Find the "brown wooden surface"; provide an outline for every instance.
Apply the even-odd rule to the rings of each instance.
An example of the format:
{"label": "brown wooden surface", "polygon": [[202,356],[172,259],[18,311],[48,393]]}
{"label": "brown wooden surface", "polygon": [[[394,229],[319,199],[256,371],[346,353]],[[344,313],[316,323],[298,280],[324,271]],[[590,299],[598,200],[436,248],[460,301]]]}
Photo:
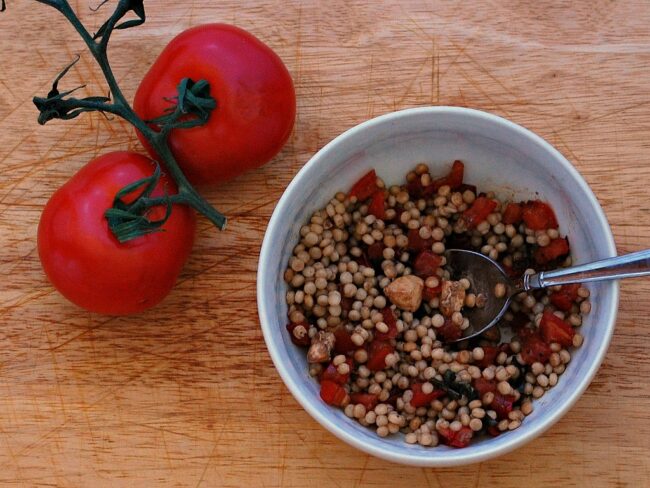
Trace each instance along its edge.
{"label": "brown wooden surface", "polygon": [[[115,71],[126,93],[132,94],[149,64],[173,35],[190,26],[215,20],[235,23],[253,32],[280,53],[294,77],[298,96],[298,120],[289,144],[272,163],[206,195],[231,218],[228,231],[219,233],[202,220],[195,250],[171,296],[152,311],[130,318],[113,318],[85,313],[66,302],[44,279],[34,244],[39,214],[49,195],[90,158],[114,149],[141,149],[131,129],[123,122],[92,115],[39,128],[31,97],[46,94],[53,76],[83,47],[54,11],[33,1],[8,0],[8,10],[0,20],[0,486],[339,486],[641,486],[648,486],[650,471],[649,281],[624,282],[617,330],[605,361],[592,386],[567,416],[542,437],[501,459],[458,469],[418,469],[390,464],[355,451],[326,432],[299,407],[282,383],[267,354],[258,323],[255,294],[256,262],[265,226],[277,200],[290,179],[317,149],[345,129],[373,116],[406,107],[443,104],[475,107],[505,116],[545,137],[576,165],[592,187],[609,217],[621,253],[650,247],[650,4],[644,1],[531,2],[527,1],[417,2],[282,2],[149,1],[147,25],[115,35],[111,52]],[[86,94],[105,93],[98,71],[86,54],[63,84],[68,87],[87,82]],[[73,2],[91,27],[99,27],[102,14],[91,14],[86,1]]]}

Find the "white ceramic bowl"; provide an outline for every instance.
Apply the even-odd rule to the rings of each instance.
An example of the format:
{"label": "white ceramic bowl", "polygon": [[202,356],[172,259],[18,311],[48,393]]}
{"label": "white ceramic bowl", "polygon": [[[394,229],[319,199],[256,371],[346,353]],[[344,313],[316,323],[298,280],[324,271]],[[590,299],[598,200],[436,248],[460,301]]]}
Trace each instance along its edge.
{"label": "white ceramic bowl", "polygon": [[466,163],[465,182],[478,185],[480,190],[495,190],[503,195],[523,199],[534,196],[550,202],[557,213],[562,234],[568,234],[575,264],[616,255],[613,237],[603,212],[589,187],[572,165],[553,147],[534,133],[500,117],[476,110],[452,107],[426,107],[395,112],[365,122],[341,134],[317,153],[299,172],[285,191],[270,220],[261,251],[257,282],[258,306],[262,329],[272,359],[284,382],[297,400],[315,420],[343,441],[368,453],[394,462],[422,466],[452,466],[482,461],[511,451],[538,436],[564,415],[589,385],[605,354],[614,328],[618,301],[618,285],[614,282],[590,285],[592,310],[581,329],[586,341],[573,355],[572,361],[556,386],[534,404],[534,411],[519,428],[495,438],[484,438],[461,450],[442,446],[430,448],[406,444],[400,434],[383,439],[344,415],[342,411],[321,402],[317,381],[309,377],[304,351],[293,345],[288,336],[285,297],[287,289],[282,277],[293,247],[299,241],[299,229],[312,212],[322,207],[338,190],[347,191],[358,178],[373,167],[388,184],[402,182],[406,172],[420,162],[428,163],[434,175],[446,173],[453,159],[462,159]]}

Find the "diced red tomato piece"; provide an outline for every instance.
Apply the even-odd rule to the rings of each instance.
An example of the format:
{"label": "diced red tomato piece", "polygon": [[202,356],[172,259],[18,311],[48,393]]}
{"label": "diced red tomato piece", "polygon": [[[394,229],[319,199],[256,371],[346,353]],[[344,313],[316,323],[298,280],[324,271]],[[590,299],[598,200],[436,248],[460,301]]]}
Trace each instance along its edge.
{"label": "diced red tomato piece", "polygon": [[432,193],[436,191],[441,187],[447,185],[453,190],[459,189],[463,183],[464,171],[464,165],[461,160],[456,160],[453,164],[449,174],[441,178],[434,180],[430,186],[434,190],[429,192]]}
{"label": "diced red tomato piece", "polygon": [[557,229],[558,227],[558,223],[554,212],[550,205],[544,202],[538,200],[526,202],[523,207],[521,216],[526,226],[530,229],[534,230]]}
{"label": "diced red tomato piece", "polygon": [[423,278],[435,275],[436,272],[442,262],[442,258],[429,249],[423,249],[417,256],[414,261],[413,268],[416,275]]}
{"label": "diced red tomato piece", "polygon": [[483,346],[484,355],[483,359],[474,361],[474,365],[475,365],[481,368],[485,368],[495,363],[496,356],[499,354],[498,348],[494,346]]}
{"label": "diced red tomato piece", "polygon": [[475,389],[481,399],[486,393],[490,392],[495,393],[497,389],[497,384],[495,380],[490,380],[480,377],[473,380],[472,383],[473,388]]}
{"label": "diced red tomato piece", "polygon": [[432,193],[428,186],[426,189],[421,183],[421,179],[418,175],[418,177],[407,183],[406,188],[410,196],[416,199],[424,197],[428,193]]}
{"label": "diced red tomato piece", "polygon": [[373,215],[379,219],[384,220],[386,216],[385,213],[385,207],[384,192],[380,190],[374,193],[368,208],[368,212]]}
{"label": "diced red tomato piece", "polygon": [[492,403],[490,404],[490,408],[496,412],[498,418],[503,419],[508,417],[509,412],[511,412],[515,401],[515,397],[511,395],[503,395],[497,392],[494,396]]}
{"label": "diced red tomato piece", "polygon": [[410,229],[407,235],[408,239],[407,250],[412,251],[418,252],[426,249],[430,249],[434,242],[432,238],[426,239],[421,238],[417,229]]}
{"label": "diced red tomato piece", "polygon": [[[522,339],[521,354],[522,359],[526,364],[530,365],[535,362],[539,362],[543,364],[547,362],[552,352],[548,344],[541,339],[535,332],[527,337]],[[521,336],[524,329],[518,334]]]}
{"label": "diced red tomato piece", "polygon": [[485,197],[478,197],[468,209],[463,212],[463,218],[468,228],[473,229],[479,224],[487,219],[488,215],[494,211],[498,205],[496,201]]}
{"label": "diced red tomato piece", "polygon": [[[344,385],[348,382],[350,377],[350,373],[344,374],[339,373],[336,366],[331,362],[326,369],[322,372],[320,378],[321,382],[324,381],[332,381],[340,385]],[[346,361],[349,366],[351,371],[353,363],[349,357]]]}
{"label": "diced red tomato piece", "polygon": [[382,340],[375,339],[370,344],[368,350],[368,359],[366,366],[372,371],[380,371],[386,368],[385,360],[387,355],[394,353],[394,346],[389,342]]}
{"label": "diced red tomato piece", "polygon": [[382,242],[376,242],[369,246],[368,247],[367,252],[368,258],[371,262],[382,261],[383,259],[383,253],[384,247]]}
{"label": "diced red tomato piece", "polygon": [[548,343],[556,342],[565,347],[569,347],[572,346],[575,333],[574,329],[570,325],[550,311],[548,310],[543,313],[540,325],[540,332],[543,339]]}
{"label": "diced red tomato piece", "polygon": [[445,319],[444,324],[439,328],[435,329],[437,337],[445,341],[453,341],[462,338],[462,331],[459,326],[455,324],[449,319]]}
{"label": "diced red tomato piece", "polygon": [[445,391],[440,389],[435,389],[431,392],[427,394],[422,391],[422,383],[416,383],[411,385],[411,388],[413,392],[413,396],[410,402],[413,407],[418,408],[424,406],[429,406],[432,401],[445,395]]}
{"label": "diced red tomato piece", "polygon": [[346,390],[340,385],[335,382],[327,380],[323,380],[320,384],[320,397],[328,404],[334,406],[342,406],[347,396]]}
{"label": "diced red tomato piece", "polygon": [[477,187],[474,185],[462,183],[456,190],[462,193],[468,190],[475,194],[476,196],[477,192]]}
{"label": "diced red tomato piece", "polygon": [[352,404],[363,404],[367,411],[374,409],[378,402],[378,396],[374,394],[364,393],[351,393],[350,396]]}
{"label": "diced red tomato piece", "polygon": [[423,299],[427,301],[432,300],[432,299],[440,296],[442,289],[442,281],[440,281],[437,287],[427,287],[425,286],[423,290]]}
{"label": "diced red tomato piece", "polygon": [[374,169],[372,169],[358,180],[351,189],[348,195],[350,197],[356,197],[358,201],[363,201],[369,198],[378,190],[376,173]]}
{"label": "diced red tomato piece", "polygon": [[444,429],[439,429],[438,432],[442,438],[443,442],[449,446],[459,448],[463,448],[468,446],[472,438],[474,433],[471,428],[467,427],[462,427],[459,431],[454,431],[448,428]]}
{"label": "diced red tomato piece", "polygon": [[305,347],[310,345],[311,340],[308,334],[306,333],[300,337],[296,337],[294,334],[294,329],[299,325],[303,327],[307,333],[309,330],[309,324],[305,321],[297,323],[289,323],[286,327],[289,333],[291,339],[294,344],[301,347]]}
{"label": "diced red tomato piece", "polygon": [[337,354],[347,354],[353,352],[357,349],[357,346],[352,342],[351,335],[345,328],[344,326],[338,326],[333,332],[335,339],[334,349]]}
{"label": "diced red tomato piece", "polygon": [[385,307],[382,311],[383,319],[384,323],[388,326],[388,332],[384,333],[377,331],[375,333],[375,339],[385,341],[396,338],[398,334],[397,321],[393,312],[389,307]]}
{"label": "diced red tomato piece", "polygon": [[506,207],[503,213],[502,218],[502,223],[507,225],[510,224],[517,224],[521,222],[522,218],[522,206],[517,203],[509,203]]}
{"label": "diced red tomato piece", "polygon": [[558,238],[552,240],[548,246],[544,247],[538,247],[534,254],[535,261],[539,264],[546,264],[561,257],[568,255],[570,250],[568,242],[566,238]]}
{"label": "diced red tomato piece", "polygon": [[572,306],[576,301],[578,296],[578,289],[580,288],[580,284],[568,284],[562,286],[559,291],[552,293],[549,297],[552,304],[560,310],[565,311],[565,312],[570,310]]}

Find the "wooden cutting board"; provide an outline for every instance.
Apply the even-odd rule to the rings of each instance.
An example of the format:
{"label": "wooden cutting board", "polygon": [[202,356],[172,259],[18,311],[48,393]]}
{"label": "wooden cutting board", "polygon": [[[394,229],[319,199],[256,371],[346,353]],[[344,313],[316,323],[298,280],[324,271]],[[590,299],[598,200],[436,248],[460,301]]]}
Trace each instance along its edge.
{"label": "wooden cutting board", "polygon": [[[644,1],[509,2],[237,1],[149,2],[146,25],[114,35],[111,53],[113,65],[125,92],[132,95],[145,71],[171,37],[190,26],[219,20],[236,24],[258,35],[282,56],[294,78],[299,99],[296,128],[284,151],[271,163],[205,195],[231,219],[227,232],[217,232],[202,220],[194,252],[173,292],[158,308],[134,317],[114,318],[86,313],[67,303],[43,278],[34,241],[40,212],[48,197],[89,159],[114,149],[142,150],[130,126],[95,114],[39,127],[31,97],[46,94],[54,75],[84,47],[55,11],[35,2],[8,0],[8,9],[0,18],[0,486],[140,487],[185,486],[355,486],[507,487],[524,486],[647,486],[650,473],[650,300],[649,281],[624,282],[617,329],[608,354],[593,384],[573,409],[545,435],[517,451],[491,462],[455,469],[418,469],[390,464],[354,450],[327,433],[301,409],[283,385],[268,356],[258,324],[255,291],[256,264],[263,233],[275,204],[292,177],[316,150],[345,129],[371,117],[402,108],[432,105],[461,105],[494,112],[538,132],[569,158],[591,185],[609,217],[621,253],[650,247],[650,30],[650,4]],[[87,82],[86,94],[106,93],[100,74],[86,53],[64,81],[65,88]],[[98,28],[106,12],[92,13],[85,0],[72,2],[90,28]]]}

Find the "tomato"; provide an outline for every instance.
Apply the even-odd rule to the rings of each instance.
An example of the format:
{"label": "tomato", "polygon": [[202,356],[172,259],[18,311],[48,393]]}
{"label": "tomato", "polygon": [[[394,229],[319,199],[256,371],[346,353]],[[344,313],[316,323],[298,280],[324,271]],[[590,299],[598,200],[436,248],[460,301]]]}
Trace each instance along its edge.
{"label": "tomato", "polygon": [[438,337],[443,341],[452,341],[462,338],[463,333],[460,327],[452,322],[450,318],[446,318],[444,324],[440,328],[434,329]]}
{"label": "tomato", "polygon": [[368,350],[368,359],[366,366],[372,371],[380,371],[386,368],[386,364],[385,360],[387,355],[394,352],[394,347],[388,342],[376,339],[370,343]]}
{"label": "tomato", "polygon": [[434,242],[433,238],[423,239],[420,235],[418,229],[410,229],[407,234],[408,240],[407,250],[412,251],[418,252],[426,249],[430,249]]}
{"label": "tomato", "polygon": [[515,397],[511,395],[503,395],[497,392],[496,392],[493,400],[490,406],[490,408],[496,412],[498,418],[501,419],[507,418],[509,413],[512,411],[515,400]]}
{"label": "tomato", "polygon": [[385,208],[384,193],[381,191],[376,191],[372,196],[372,198],[368,208],[368,213],[374,216],[379,219],[384,220],[386,216],[385,213]]}
{"label": "tomato", "polygon": [[474,434],[471,428],[467,427],[461,427],[461,429],[457,431],[454,431],[448,428],[444,429],[438,429],[438,433],[440,434],[444,443],[452,447],[463,448],[468,446]]}
{"label": "tomato", "polygon": [[410,402],[413,407],[418,408],[424,406],[428,406],[436,399],[445,395],[445,391],[440,389],[437,390],[435,389],[431,392],[427,394],[422,391],[422,383],[416,383],[411,385],[413,396]]}
{"label": "tomato", "polygon": [[488,380],[482,377],[480,377],[473,380],[472,383],[473,388],[475,389],[481,399],[486,393],[490,392],[495,393],[497,389],[497,384],[495,380]]}
{"label": "tomato", "polygon": [[[126,185],[152,175],[155,169],[152,161],[141,155],[128,152],[113,152],[97,158],[87,164],[52,196],[43,211],[38,230],[38,249],[42,265],[49,280],[67,299],[89,311],[116,315],[140,312],[157,304],[169,293],[190,253],[193,244],[195,231],[195,218],[193,210],[185,206],[174,206],[170,217],[162,228],[163,232],[156,232],[121,243],[113,235],[104,216],[105,211],[111,207],[116,193]],[[163,175],[151,196],[163,196],[164,192],[175,193],[176,187],[173,181]],[[154,220],[163,216],[166,209],[154,208],[150,217]]]}
{"label": "tomato", "polygon": [[558,229],[558,223],[554,212],[550,205],[544,202],[537,200],[533,201],[529,201],[524,204],[522,211],[522,219],[528,228],[533,230]]}
{"label": "tomato", "polygon": [[435,192],[441,187],[447,185],[453,190],[458,190],[462,185],[464,174],[464,165],[461,160],[456,160],[453,164],[449,174],[444,177],[436,179],[432,183]]}
{"label": "tomato", "polygon": [[[326,381],[332,381],[340,385],[344,385],[348,382],[350,377],[350,373],[344,374],[339,374],[337,367],[334,363],[330,363],[326,369],[321,373],[320,380],[321,382]],[[353,366],[352,360],[348,358],[346,361],[351,371]]]}
{"label": "tomato", "polygon": [[353,186],[348,195],[350,197],[356,197],[358,201],[363,201],[369,198],[378,190],[376,173],[374,169],[372,169],[360,178]]}
{"label": "tomato", "polygon": [[367,249],[367,253],[368,259],[372,262],[379,262],[383,261],[383,254],[384,246],[382,242],[378,241],[370,245]]}
{"label": "tomato", "polygon": [[534,255],[535,261],[539,264],[543,265],[560,258],[568,255],[570,250],[568,242],[566,238],[559,238],[551,240],[549,246],[543,247],[539,247],[535,250]]}
{"label": "tomato", "polygon": [[485,368],[495,363],[497,355],[499,354],[498,348],[494,346],[483,346],[484,355],[483,359],[474,361],[474,365],[475,365],[481,368]]}
{"label": "tomato", "polygon": [[429,301],[435,298],[440,296],[442,289],[442,282],[441,279],[437,287],[429,287],[425,286],[423,290],[423,299],[427,301]]}
{"label": "tomato", "polygon": [[[134,110],[143,120],[151,120],[161,116],[172,106],[169,100],[176,96],[179,82],[188,77],[195,81],[205,78],[210,84],[210,91],[217,104],[205,125],[188,129],[174,129],[169,136],[169,143],[172,153],[190,181],[195,184],[215,184],[231,179],[244,172],[265,164],[277,154],[287,141],[294,123],[296,108],[295,93],[291,77],[281,59],[266,45],[251,34],[234,26],[223,24],[207,24],[184,31],[168,44],[140,83],[133,104]],[[137,135],[154,158],[155,154],[142,135]]]}
{"label": "tomato", "polygon": [[378,402],[378,396],[374,394],[364,393],[351,393],[350,397],[352,404],[363,404],[367,411],[374,409]]}
{"label": "tomato", "polygon": [[570,325],[550,311],[546,310],[543,314],[540,324],[540,332],[543,339],[548,343],[556,342],[565,347],[569,347],[572,346],[575,333],[574,329]]}
{"label": "tomato", "polygon": [[469,229],[473,229],[479,224],[487,219],[488,215],[494,211],[498,205],[496,201],[485,197],[478,197],[471,206],[463,212],[463,218]]}
{"label": "tomato", "polygon": [[413,268],[416,275],[423,278],[431,276],[434,276],[442,261],[442,258],[429,249],[425,249],[420,252],[415,259],[413,264]]}
{"label": "tomato", "polygon": [[352,352],[358,348],[353,342],[351,338],[351,334],[346,330],[344,326],[338,326],[334,331],[335,340],[334,349],[336,353],[341,354],[346,354]]}
{"label": "tomato", "polygon": [[347,397],[347,393],[345,389],[340,385],[335,382],[328,380],[323,380],[320,384],[320,397],[328,404],[334,406],[343,406]]}
{"label": "tomato", "polygon": [[568,284],[562,286],[559,291],[552,293],[549,297],[551,303],[560,310],[565,311],[569,311],[574,303],[576,302],[578,295],[578,289],[580,288],[580,284]]}
{"label": "tomato", "polygon": [[375,332],[375,339],[382,340],[387,340],[396,338],[398,334],[397,321],[393,312],[389,307],[382,308],[383,321],[388,327],[388,332],[384,333],[380,332],[379,331]]}
{"label": "tomato", "polygon": [[[550,348],[535,332],[522,339],[521,350],[520,354],[524,363],[530,365],[535,362],[539,362],[543,364],[547,362],[552,352]],[[521,334],[525,329],[522,329]]]}
{"label": "tomato", "polygon": [[521,222],[522,216],[522,206],[517,203],[509,203],[506,207],[503,213],[502,218],[502,223],[506,225],[511,224],[517,224]]}

